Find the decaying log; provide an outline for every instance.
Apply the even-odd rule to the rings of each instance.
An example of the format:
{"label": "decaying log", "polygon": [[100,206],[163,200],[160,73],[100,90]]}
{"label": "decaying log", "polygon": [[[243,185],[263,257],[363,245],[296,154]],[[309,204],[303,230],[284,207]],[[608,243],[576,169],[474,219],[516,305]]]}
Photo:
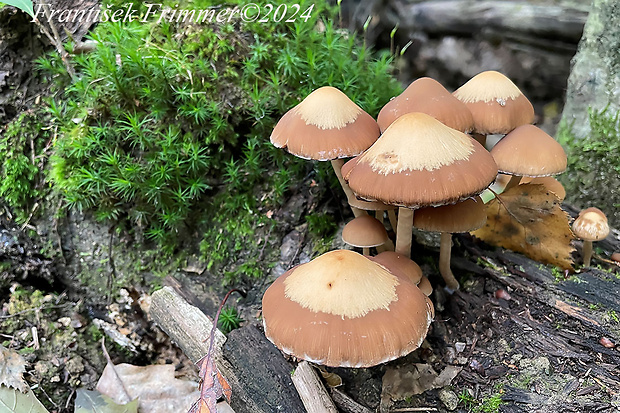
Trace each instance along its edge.
{"label": "decaying log", "polygon": [[297,367],[292,377],[293,383],[299,394],[308,413],[338,413],[337,409],[322,383],[313,367],[307,361],[302,361]]}
{"label": "decaying log", "polygon": [[[300,398],[293,385],[291,378],[292,365],[285,360],[279,352],[254,325],[247,325],[230,333],[228,339],[218,330],[216,334],[215,363],[232,388],[231,408],[237,413],[269,413],[277,411],[296,413],[305,411]],[[171,287],[164,287],[153,294],[149,313],[152,318],[179,346],[192,361],[196,362],[207,352],[209,344],[206,340],[209,336],[213,323],[205,314],[196,307],[189,304]]]}
{"label": "decaying log", "polygon": [[406,1],[395,2],[396,13],[401,19],[401,27],[406,30],[410,29],[435,34],[471,34],[489,29],[493,30],[499,33],[525,33],[531,36],[565,41],[575,43],[579,41],[588,14],[587,10],[558,5],[539,5],[524,1],[486,1],[453,0],[449,1],[428,1],[413,3]]}

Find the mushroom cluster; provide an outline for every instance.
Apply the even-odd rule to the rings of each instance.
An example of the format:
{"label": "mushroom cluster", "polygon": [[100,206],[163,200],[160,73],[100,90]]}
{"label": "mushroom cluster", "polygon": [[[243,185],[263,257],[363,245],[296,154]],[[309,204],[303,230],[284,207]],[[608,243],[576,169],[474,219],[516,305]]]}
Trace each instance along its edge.
{"label": "mushroom cluster", "polygon": [[[537,179],[558,173],[566,167],[566,156],[554,140],[533,126],[534,112],[531,103],[510,80],[498,72],[485,72],[476,76],[452,94],[432,78],[420,78],[384,106],[376,121],[340,91],[332,87],[320,87],[282,117],[271,135],[272,144],[304,159],[330,160],[356,217],[344,227],[342,236],[345,243],[362,250],[364,255],[348,250],[332,251],[289,270],[271,285],[263,297],[263,317],[266,335],[281,350],[296,357],[331,366],[367,367],[399,357],[419,347],[435,313],[429,297],[433,289],[418,265],[411,259],[412,227],[441,233],[440,270],[449,293],[460,287],[450,268],[451,233],[474,231],[486,222],[486,212],[479,194],[495,181],[498,171]],[[519,161],[516,168],[506,161],[498,169],[500,155],[490,153],[472,134],[482,141],[487,134],[507,134],[497,150],[522,151],[548,152],[542,145],[553,147],[552,160],[537,170]],[[385,211],[396,234],[394,251],[383,221]],[[366,211],[377,211],[374,219]],[[379,255],[369,256],[375,247]]]}

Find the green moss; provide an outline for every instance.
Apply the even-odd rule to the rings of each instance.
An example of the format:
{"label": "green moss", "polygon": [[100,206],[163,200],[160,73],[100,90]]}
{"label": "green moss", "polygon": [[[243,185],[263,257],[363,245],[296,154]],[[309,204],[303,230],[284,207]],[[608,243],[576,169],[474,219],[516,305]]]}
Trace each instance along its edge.
{"label": "green moss", "polygon": [[582,139],[576,138],[571,131],[571,125],[562,124],[558,132],[558,140],[566,149],[568,157],[568,167],[567,172],[559,177],[567,190],[567,199],[581,207],[596,206],[607,214],[611,225],[620,225],[620,193],[614,190],[620,186],[620,133],[620,118],[618,113],[614,114],[605,109],[600,111],[590,111],[589,116],[591,131],[590,136]]}

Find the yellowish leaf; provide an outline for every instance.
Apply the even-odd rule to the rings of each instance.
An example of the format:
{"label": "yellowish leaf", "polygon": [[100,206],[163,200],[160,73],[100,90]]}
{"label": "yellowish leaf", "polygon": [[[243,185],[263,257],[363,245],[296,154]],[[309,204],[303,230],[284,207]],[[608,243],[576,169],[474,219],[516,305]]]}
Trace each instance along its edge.
{"label": "yellowish leaf", "polygon": [[574,238],[569,223],[569,215],[561,209],[559,199],[543,185],[531,184],[522,184],[509,189],[487,204],[488,219],[486,225],[472,234],[492,245],[506,248],[523,254],[534,260],[547,264],[551,264],[564,269],[572,270],[573,261],[571,255],[573,249],[571,242]]}

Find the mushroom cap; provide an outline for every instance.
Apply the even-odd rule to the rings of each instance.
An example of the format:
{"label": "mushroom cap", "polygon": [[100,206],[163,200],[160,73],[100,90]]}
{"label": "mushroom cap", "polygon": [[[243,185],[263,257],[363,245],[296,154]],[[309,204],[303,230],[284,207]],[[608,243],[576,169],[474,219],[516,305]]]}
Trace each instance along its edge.
{"label": "mushroom cap", "polygon": [[554,175],[565,171],[567,166],[567,157],[565,151],[557,141],[540,129],[532,125],[523,125],[509,133],[492,148],[491,154],[494,158],[500,172],[514,175],[534,177],[540,177]]}
{"label": "mushroom cap", "polygon": [[399,117],[407,113],[416,112],[426,113],[451,128],[464,132],[472,131],[474,124],[472,114],[465,104],[456,98],[437,81],[428,77],[423,77],[412,82],[403,93],[389,101],[381,110],[378,115],[377,122],[382,132]]}
{"label": "mushroom cap", "polygon": [[366,248],[375,247],[384,244],[388,239],[388,234],[383,224],[375,218],[369,215],[363,215],[358,217],[357,217],[347,223],[342,232],[342,238],[345,243],[360,248]]}
{"label": "mushroom cap", "polygon": [[350,198],[352,199],[348,199],[349,205],[356,208],[367,211],[384,211],[396,209],[396,206],[386,204],[381,202],[371,202],[360,199],[353,197]]}
{"label": "mushroom cap", "polygon": [[604,239],[608,236],[610,231],[607,219],[604,213],[597,208],[592,207],[582,211],[573,223],[572,228],[575,235],[579,238],[586,241],[599,241]]}
{"label": "mushroom cap", "polygon": [[375,120],[352,101],[341,91],[334,87],[326,86],[314,91],[300,103],[285,114],[276,125],[271,135],[270,139],[273,145],[279,148],[285,148],[289,152],[303,159],[311,159],[323,161],[355,156],[360,154],[374,143],[380,134],[379,128]]}
{"label": "mushroom cap", "polygon": [[427,231],[431,231],[451,233],[457,233],[473,231],[482,227],[486,223],[487,215],[485,206],[480,196],[475,197],[455,204],[436,207],[428,207],[417,210],[414,216],[414,227]]}
{"label": "mushroom cap", "polygon": [[556,179],[550,176],[546,177],[538,177],[534,178],[528,177],[522,177],[521,184],[531,183],[532,184],[539,184],[545,186],[549,191],[553,193],[558,197],[560,201],[564,200],[566,196],[566,192],[562,184]]}
{"label": "mushroom cap", "polygon": [[342,168],[342,174],[356,196],[368,200],[413,208],[454,203],[468,198],[481,192],[493,182],[497,173],[497,168],[490,154],[476,141],[467,135],[445,125],[428,115],[420,113],[409,113],[398,118],[366,152],[346,163]]}
{"label": "mushroom cap", "polygon": [[428,297],[432,294],[433,289],[431,284],[427,277],[423,276],[418,284],[418,287],[422,292],[424,294]]}
{"label": "mushroom cap", "polygon": [[616,263],[620,263],[620,252],[615,252],[611,254],[610,259],[616,262]]}
{"label": "mushroom cap", "polygon": [[267,338],[285,353],[314,363],[337,367],[367,367],[386,362],[405,355],[419,347],[427,333],[432,317],[432,305],[426,296],[408,280],[390,272],[382,266],[357,253],[346,250],[336,250],[325,254],[308,263],[296,266],[279,277],[266,291],[262,301],[263,321]]}
{"label": "mushroom cap", "polygon": [[453,93],[456,98],[465,103],[470,110],[474,120],[474,132],[486,135],[491,134],[505,134],[521,125],[533,123],[535,116],[533,106],[514,83],[504,75],[495,71],[485,71],[472,78]]}
{"label": "mushroom cap", "polygon": [[374,257],[370,257],[371,260],[383,266],[393,273],[409,279],[413,284],[417,285],[423,276],[422,270],[417,263],[404,255],[391,251],[384,251]]}

